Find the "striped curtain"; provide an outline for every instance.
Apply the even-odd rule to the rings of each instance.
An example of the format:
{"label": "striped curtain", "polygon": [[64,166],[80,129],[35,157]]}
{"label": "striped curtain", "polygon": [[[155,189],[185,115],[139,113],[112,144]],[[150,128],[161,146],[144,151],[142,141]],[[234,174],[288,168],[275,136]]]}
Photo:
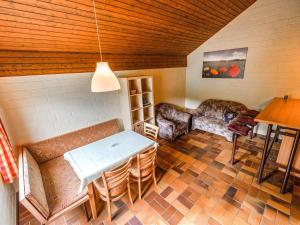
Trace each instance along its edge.
{"label": "striped curtain", "polygon": [[2,174],[4,182],[7,183],[12,183],[15,177],[16,178],[17,178],[18,170],[16,163],[16,161],[13,155],[12,148],[2,122],[0,118],[0,173]]}

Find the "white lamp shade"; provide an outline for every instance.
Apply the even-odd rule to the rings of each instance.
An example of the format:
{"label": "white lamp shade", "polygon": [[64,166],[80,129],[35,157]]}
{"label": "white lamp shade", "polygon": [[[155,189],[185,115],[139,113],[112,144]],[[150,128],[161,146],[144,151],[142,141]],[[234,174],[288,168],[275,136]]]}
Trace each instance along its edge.
{"label": "white lamp shade", "polygon": [[120,89],[120,85],[118,80],[117,78],[110,68],[107,62],[97,62],[96,69],[96,70],[93,76],[91,84],[91,91],[94,92],[103,92],[114,91]]}

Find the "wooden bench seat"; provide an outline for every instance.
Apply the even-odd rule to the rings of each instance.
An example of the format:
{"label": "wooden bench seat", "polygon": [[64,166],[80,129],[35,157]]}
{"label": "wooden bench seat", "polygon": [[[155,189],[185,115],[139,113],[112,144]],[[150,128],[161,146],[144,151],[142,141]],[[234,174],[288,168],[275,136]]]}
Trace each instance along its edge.
{"label": "wooden bench seat", "polygon": [[20,201],[41,223],[45,223],[55,219],[65,212],[78,206],[88,201],[90,196],[84,192],[78,195],[80,181],[70,165],[63,157],[64,153],[71,150],[112,135],[120,131],[120,128],[117,119],[106,122],[56,137],[36,143],[26,145],[21,148],[19,154],[19,185],[20,189],[19,196]]}

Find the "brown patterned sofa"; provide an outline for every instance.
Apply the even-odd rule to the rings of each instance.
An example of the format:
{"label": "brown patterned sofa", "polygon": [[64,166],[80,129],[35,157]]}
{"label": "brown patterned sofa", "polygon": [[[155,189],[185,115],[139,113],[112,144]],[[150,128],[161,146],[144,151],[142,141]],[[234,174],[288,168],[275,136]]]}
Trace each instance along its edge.
{"label": "brown patterned sofa", "polygon": [[176,137],[177,137],[183,134],[187,134],[189,131],[190,122],[192,114],[187,113],[179,110],[173,105],[165,103],[161,103],[156,106],[156,122],[159,128],[159,137],[167,139],[171,141],[174,141]]}
{"label": "brown patterned sofa", "polygon": [[[228,130],[228,126],[230,121],[237,116],[242,112],[247,110],[247,107],[243,104],[237,102],[224,100],[214,99],[208,99],[203,102],[197,109],[190,111],[193,115],[192,122],[192,130],[198,129],[217,134],[225,137],[228,141],[232,141],[233,136],[233,132]],[[228,118],[230,116],[233,118]]]}
{"label": "brown patterned sofa", "polygon": [[43,224],[56,218],[68,210],[72,209],[88,201],[89,197],[87,193],[78,194],[80,181],[68,162],[64,160],[63,155],[66,152],[119,132],[120,128],[117,120],[112,120],[53,138],[35,143],[26,145],[21,147],[19,154],[19,201]]}

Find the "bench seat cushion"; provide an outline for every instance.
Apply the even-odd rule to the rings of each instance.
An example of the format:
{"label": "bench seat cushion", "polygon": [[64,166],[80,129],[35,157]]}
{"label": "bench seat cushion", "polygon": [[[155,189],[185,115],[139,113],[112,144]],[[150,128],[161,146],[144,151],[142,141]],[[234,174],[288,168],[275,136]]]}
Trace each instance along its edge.
{"label": "bench seat cushion", "polygon": [[50,211],[51,215],[53,215],[64,209],[82,198],[87,194],[85,193],[77,194],[80,186],[80,181],[75,173],[71,167],[65,159],[61,156],[54,159],[48,161],[44,163],[40,164],[40,169],[46,194],[46,196]]}

